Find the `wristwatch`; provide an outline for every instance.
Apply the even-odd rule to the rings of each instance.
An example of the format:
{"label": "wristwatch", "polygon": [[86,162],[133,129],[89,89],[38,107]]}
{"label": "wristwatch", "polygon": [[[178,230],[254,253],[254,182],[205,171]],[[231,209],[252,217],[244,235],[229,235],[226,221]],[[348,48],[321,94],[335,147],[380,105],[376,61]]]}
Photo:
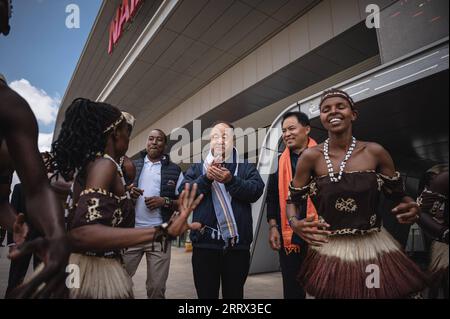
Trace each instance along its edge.
{"label": "wristwatch", "polygon": [[292,216],[288,218],[288,222],[291,227],[292,227],[292,222],[293,224],[294,219],[298,220],[297,216]]}
{"label": "wristwatch", "polygon": [[165,202],[164,204],[164,208],[171,208],[172,206],[172,200],[170,198],[166,197],[164,197]]}
{"label": "wristwatch", "polygon": [[156,230],[153,241],[161,241],[162,239],[163,238],[168,236],[168,231],[169,223],[164,223],[160,225],[155,227]]}

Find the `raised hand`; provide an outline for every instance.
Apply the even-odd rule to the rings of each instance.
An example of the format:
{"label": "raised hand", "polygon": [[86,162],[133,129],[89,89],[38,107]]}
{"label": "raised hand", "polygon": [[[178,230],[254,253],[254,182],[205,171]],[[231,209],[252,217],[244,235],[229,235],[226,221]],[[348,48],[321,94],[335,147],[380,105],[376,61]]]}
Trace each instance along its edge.
{"label": "raised hand", "polygon": [[143,195],[143,190],[138,188],[134,186],[134,184],[129,185],[131,186],[127,186],[127,190],[130,192],[130,196],[131,196],[133,200],[137,200],[138,197],[142,195]]}
{"label": "raised hand", "polygon": [[190,215],[196,208],[203,198],[203,193],[196,197],[198,185],[193,183],[192,189],[189,183],[186,183],[184,189],[179,197],[179,214],[174,214],[171,220],[171,224],[168,229],[169,235],[175,237],[180,235],[186,231],[189,227],[187,220]]}
{"label": "raised hand", "polygon": [[11,294],[12,298],[66,298],[68,291],[65,285],[66,273],[65,272],[70,251],[68,240],[65,235],[61,237],[48,239],[41,237],[29,242],[27,242],[19,246],[9,254],[9,258],[16,259],[28,254],[35,253],[43,262],[44,266],[42,270],[36,271],[32,279],[16,288]]}
{"label": "raised hand", "polygon": [[17,216],[13,226],[13,240],[16,245],[20,245],[24,243],[28,234],[29,230],[29,228],[26,222],[25,221],[25,217],[23,213],[19,213]]}

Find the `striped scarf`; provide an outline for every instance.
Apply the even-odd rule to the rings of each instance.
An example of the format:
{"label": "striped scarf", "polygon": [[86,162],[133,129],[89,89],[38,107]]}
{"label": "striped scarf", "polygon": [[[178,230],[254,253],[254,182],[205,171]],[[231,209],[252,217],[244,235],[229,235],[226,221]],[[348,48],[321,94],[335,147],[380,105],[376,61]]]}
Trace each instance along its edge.
{"label": "striped scarf", "polygon": [[[212,198],[217,221],[221,236],[225,242],[225,248],[238,244],[239,240],[239,234],[231,203],[232,197],[227,191],[224,184],[214,181],[212,184]],[[208,168],[214,160],[214,157],[210,151],[203,165],[203,173],[206,174]],[[238,170],[238,161],[237,150],[235,148],[234,153],[236,161],[236,169],[233,173],[236,177]]]}

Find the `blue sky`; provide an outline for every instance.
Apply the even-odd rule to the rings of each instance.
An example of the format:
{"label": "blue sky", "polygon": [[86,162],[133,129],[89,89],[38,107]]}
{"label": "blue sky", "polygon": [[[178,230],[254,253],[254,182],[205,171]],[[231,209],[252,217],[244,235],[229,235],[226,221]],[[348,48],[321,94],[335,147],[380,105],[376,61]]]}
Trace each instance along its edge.
{"label": "blue sky", "polygon": [[[30,104],[38,120],[40,133],[40,147],[49,147],[42,139],[51,140],[57,110],[73,73],[101,4],[102,0],[13,0],[13,15],[10,21],[11,31],[7,37],[0,36],[0,73],[5,75],[10,86],[21,94]],[[66,18],[71,14],[66,12],[66,7],[70,4],[76,4],[80,11],[80,29],[70,29],[66,27]]]}

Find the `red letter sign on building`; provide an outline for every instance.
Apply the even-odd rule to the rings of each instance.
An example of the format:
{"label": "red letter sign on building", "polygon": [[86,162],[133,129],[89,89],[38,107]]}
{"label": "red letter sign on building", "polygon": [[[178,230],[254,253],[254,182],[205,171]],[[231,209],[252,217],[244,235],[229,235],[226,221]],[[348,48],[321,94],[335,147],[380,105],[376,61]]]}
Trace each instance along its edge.
{"label": "red letter sign on building", "polygon": [[111,54],[114,48],[121,36],[125,25],[127,23],[133,18],[141,4],[142,4],[143,0],[123,0],[122,4],[118,7],[115,17],[111,23],[109,33],[109,39],[108,54]]}

